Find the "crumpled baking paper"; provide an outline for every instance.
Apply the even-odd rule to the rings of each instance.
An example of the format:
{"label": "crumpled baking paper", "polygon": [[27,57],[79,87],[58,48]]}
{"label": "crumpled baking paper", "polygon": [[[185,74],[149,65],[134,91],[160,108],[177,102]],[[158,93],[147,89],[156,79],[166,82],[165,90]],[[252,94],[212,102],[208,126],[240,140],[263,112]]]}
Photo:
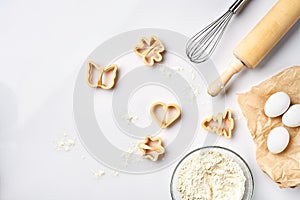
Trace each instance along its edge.
{"label": "crumpled baking paper", "polygon": [[[290,96],[292,104],[300,104],[300,66],[294,66],[283,71],[256,86],[252,87],[251,90],[245,93],[237,95],[238,102],[243,113],[247,121],[247,124],[253,139],[256,145],[256,159],[259,166],[268,176],[282,188],[295,187],[300,183],[300,127],[292,128],[284,126],[281,119],[281,116],[274,118],[267,117],[264,113],[264,105],[269,96],[276,92],[282,91],[287,93]],[[290,141],[288,146],[284,151],[279,154],[273,154],[268,151],[267,146],[267,137],[272,128],[283,126],[289,131],[290,137]]]}

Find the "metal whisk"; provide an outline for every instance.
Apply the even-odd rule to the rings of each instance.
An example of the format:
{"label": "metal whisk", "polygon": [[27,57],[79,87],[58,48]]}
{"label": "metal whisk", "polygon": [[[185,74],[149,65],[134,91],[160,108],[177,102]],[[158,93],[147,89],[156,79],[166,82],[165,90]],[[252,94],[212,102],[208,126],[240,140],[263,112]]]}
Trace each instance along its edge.
{"label": "metal whisk", "polygon": [[240,10],[243,6],[248,0],[236,0],[230,7],[227,12],[220,17],[216,20],[207,26],[195,35],[190,39],[188,41],[186,45],[186,53],[189,58],[192,62],[199,63],[206,61],[212,54],[221,38],[229,22],[233,15],[240,11]]}

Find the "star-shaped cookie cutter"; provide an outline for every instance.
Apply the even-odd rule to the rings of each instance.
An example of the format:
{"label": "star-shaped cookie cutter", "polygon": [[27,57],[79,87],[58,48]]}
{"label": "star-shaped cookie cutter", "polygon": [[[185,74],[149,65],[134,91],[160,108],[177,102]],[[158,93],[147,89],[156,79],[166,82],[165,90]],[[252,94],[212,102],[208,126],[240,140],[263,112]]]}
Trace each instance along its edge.
{"label": "star-shaped cookie cutter", "polygon": [[213,132],[218,134],[219,135],[224,135],[225,138],[230,139],[232,135],[232,132],[234,128],[234,119],[232,118],[232,114],[230,109],[227,109],[224,115],[220,112],[215,116],[210,117],[205,119],[201,124],[204,129],[210,132]]}
{"label": "star-shaped cookie cutter", "polygon": [[[169,126],[179,118],[181,114],[181,112],[180,108],[177,104],[173,103],[167,104],[163,102],[156,102],[151,106],[150,110],[151,114],[155,120],[159,125],[162,128],[166,128]],[[156,109],[160,107],[162,107],[164,113],[163,114],[163,118],[162,116],[161,120],[156,112]],[[167,119],[167,116],[170,111],[170,110],[175,109],[176,112],[171,118]]]}
{"label": "star-shaped cookie cutter", "polygon": [[134,51],[135,53],[143,58],[143,62],[147,65],[149,66],[153,66],[154,64],[154,62],[161,62],[163,58],[161,53],[164,52],[165,48],[164,46],[158,38],[154,36],[151,36],[149,40],[149,42],[144,36],[140,41],[140,45],[139,43],[136,47],[135,45]]}
{"label": "star-shaped cookie cutter", "polygon": [[162,139],[159,137],[154,138],[150,136],[147,136],[143,141],[138,144],[138,147],[142,153],[142,154],[144,158],[148,158],[153,161],[157,161],[160,155],[164,154],[165,150],[162,143]]}
{"label": "star-shaped cookie cutter", "polygon": [[[95,63],[90,61],[89,63],[88,61],[88,69],[87,82],[90,87],[97,88],[101,88],[107,90],[108,90],[113,88],[115,84],[115,80],[117,75],[118,66],[115,64],[110,65],[104,68],[105,67],[100,67],[96,64]],[[110,78],[110,84],[105,84],[103,80],[103,76],[104,76],[111,72],[112,74],[112,76]],[[96,70],[99,72],[99,76],[97,82],[98,83],[93,83],[93,71]]]}

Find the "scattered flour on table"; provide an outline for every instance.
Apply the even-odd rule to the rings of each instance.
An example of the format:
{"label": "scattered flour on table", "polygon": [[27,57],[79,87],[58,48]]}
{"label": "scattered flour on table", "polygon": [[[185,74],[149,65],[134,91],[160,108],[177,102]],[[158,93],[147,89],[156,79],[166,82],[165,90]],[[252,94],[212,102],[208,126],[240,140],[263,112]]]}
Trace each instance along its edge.
{"label": "scattered flour on table", "polygon": [[137,117],[139,116],[134,115],[127,113],[129,114],[127,114],[122,117],[125,121],[126,120],[128,125],[136,122],[136,120],[137,122],[139,118]]}
{"label": "scattered flour on table", "polygon": [[245,189],[245,183],[246,179],[240,166],[236,162],[224,155],[218,152],[210,151],[203,153],[197,154],[192,157],[183,164],[179,170],[177,184],[177,189],[180,193],[183,200],[229,200],[241,200],[243,197]]}
{"label": "scattered flour on table", "polygon": [[183,67],[179,66],[175,66],[174,69],[176,71],[183,71],[185,69]]}
{"label": "scattered flour on table", "polygon": [[114,176],[119,176],[119,172],[115,171],[113,171],[110,173]]}
{"label": "scattered flour on table", "polygon": [[122,160],[125,167],[127,167],[131,164],[136,164],[143,161],[143,158],[141,152],[139,151],[137,142],[131,141],[127,150],[120,155]]}
{"label": "scattered flour on table", "polygon": [[191,79],[194,80],[195,80],[196,76],[194,71],[191,71]]}
{"label": "scattered flour on table", "polygon": [[95,178],[98,179],[103,176],[105,175],[105,171],[104,171],[100,169],[95,171],[93,170],[91,170]]}
{"label": "scattered flour on table", "polygon": [[161,66],[160,65],[158,69],[159,71],[159,72],[163,74],[165,76],[169,78],[173,76],[174,75],[174,71],[170,68],[172,67]]}
{"label": "scattered flour on table", "polygon": [[[56,150],[61,151],[69,152],[70,151],[75,147],[76,143],[76,139],[74,136],[70,136],[66,133],[63,133],[63,136],[60,138],[55,140],[55,146]],[[102,169],[94,170],[90,169],[95,179],[99,179],[107,173]],[[134,143],[131,143],[129,148],[127,152],[129,153],[127,154],[132,154],[137,150],[133,147],[136,146]],[[110,174],[113,176],[119,176],[119,172],[117,171],[112,170]],[[83,155],[81,157],[82,160],[86,160],[87,156]]]}
{"label": "scattered flour on table", "polygon": [[[106,172],[105,173],[104,169],[92,170],[91,168],[90,172],[91,171],[95,179],[99,179],[107,174]],[[117,171],[112,170],[112,171],[109,172],[111,173],[107,173],[110,174],[111,176],[115,176],[115,177],[119,176],[119,172]]]}
{"label": "scattered flour on table", "polygon": [[63,150],[63,151],[67,152],[72,150],[74,147],[76,143],[76,141],[75,137],[71,137],[65,133],[63,134],[63,138],[59,139],[55,142],[56,148],[59,151]]}

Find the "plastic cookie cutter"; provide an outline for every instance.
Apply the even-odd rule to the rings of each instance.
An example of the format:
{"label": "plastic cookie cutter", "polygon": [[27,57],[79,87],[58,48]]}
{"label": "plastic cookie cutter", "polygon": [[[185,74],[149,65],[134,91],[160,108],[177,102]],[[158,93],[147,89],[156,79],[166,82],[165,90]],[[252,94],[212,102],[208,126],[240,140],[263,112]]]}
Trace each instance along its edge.
{"label": "plastic cookie cutter", "polygon": [[138,148],[141,150],[143,157],[148,158],[153,161],[157,161],[160,155],[164,154],[165,150],[162,144],[162,141],[160,137],[152,138],[154,137],[148,136],[143,141],[138,144]]}
{"label": "plastic cookie cutter", "polygon": [[[162,128],[166,128],[172,124],[174,122],[180,117],[181,113],[180,107],[176,104],[173,103],[167,104],[163,102],[154,102],[156,103],[152,104],[150,111],[152,116],[159,125]],[[163,112],[161,117],[159,114],[158,109],[162,109]]]}
{"label": "plastic cookie cutter", "polygon": [[[104,68],[105,67],[100,67],[96,64],[90,61],[89,63],[88,61],[88,71],[87,82],[90,87],[97,88],[95,87],[100,88],[108,90],[113,88],[115,84],[115,80],[117,75],[118,66],[115,64],[110,65]],[[97,83],[94,83],[93,77],[96,71],[97,73],[98,71],[99,75],[97,81]]]}
{"label": "plastic cookie cutter", "polygon": [[232,118],[232,114],[230,109],[227,109],[224,115],[220,112],[215,116],[210,117],[205,119],[202,123],[202,127],[206,130],[210,132],[214,132],[218,134],[219,135],[224,135],[225,138],[230,139],[232,135],[232,132],[234,128],[234,119]]}
{"label": "plastic cookie cutter", "polygon": [[147,65],[149,66],[153,66],[154,64],[154,62],[161,62],[163,58],[161,54],[165,49],[164,46],[158,38],[154,36],[151,36],[149,40],[149,41],[145,38],[143,37],[140,41],[140,45],[139,43],[136,47],[135,45],[134,51],[135,53],[143,58],[143,62]]}

